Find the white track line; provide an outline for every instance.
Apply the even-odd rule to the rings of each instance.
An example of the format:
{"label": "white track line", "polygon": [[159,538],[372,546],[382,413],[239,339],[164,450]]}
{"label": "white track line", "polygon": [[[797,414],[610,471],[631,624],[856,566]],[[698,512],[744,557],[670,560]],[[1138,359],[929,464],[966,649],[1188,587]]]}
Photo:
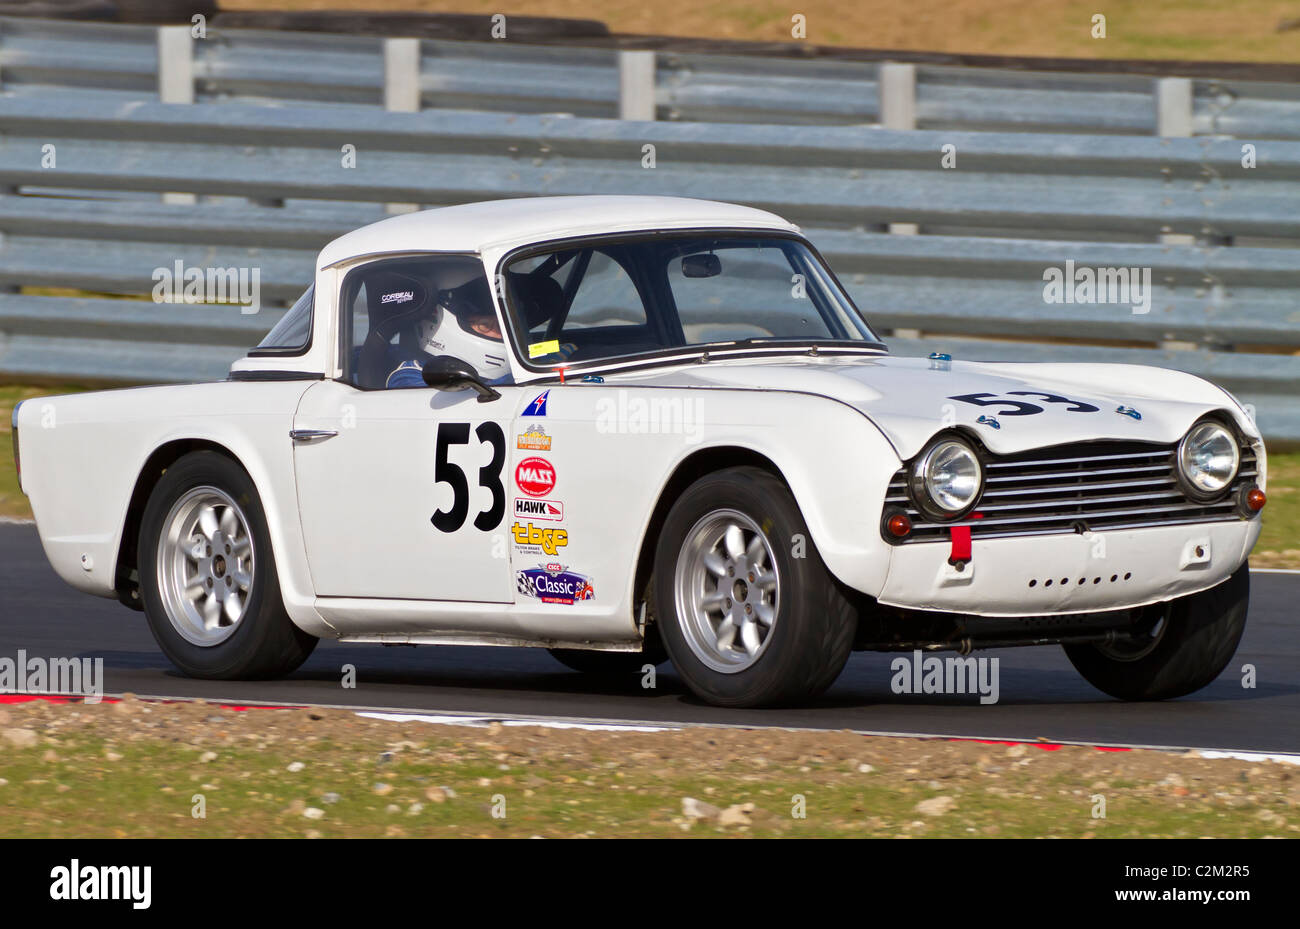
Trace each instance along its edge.
{"label": "white track line", "polygon": [[626,731],[651,732],[678,731],[681,727],[673,725],[628,724],[554,720],[538,717],[505,719],[491,716],[461,716],[442,714],[404,714],[366,711],[356,713],[361,717],[398,722],[417,722],[441,725],[450,725],[485,728],[493,724],[512,727],[523,727],[527,726],[560,729],[579,729],[593,731]]}
{"label": "white track line", "polygon": [[1255,762],[1270,761],[1296,765],[1300,765],[1300,755],[1288,753],[1257,753],[1237,751],[1207,750],[1196,751],[1200,757],[1212,759],[1229,759]]}
{"label": "white track line", "polygon": [[[747,723],[673,722],[654,720],[556,716],[550,717],[515,714],[497,714],[442,712],[419,713],[404,708],[261,700],[218,697],[188,697],[136,694],[136,699],[276,708],[300,708],[345,710],[367,718],[419,721],[428,723],[481,727],[496,722],[504,726],[539,726],[617,731],[674,731],[692,728],[708,728],[754,730],[766,729],[818,733],[845,731],[864,736],[929,740],[955,740],[1034,745],[1049,744],[1109,749],[1125,749],[1200,754],[1208,758],[1239,758],[1245,760],[1267,760],[1300,765],[1300,753],[1284,752],[1253,752],[1246,750],[1140,743],[1110,743],[1065,739],[1031,739],[994,735],[962,735],[947,733],[801,727]],[[122,693],[102,695],[107,699],[121,699]],[[35,694],[32,696],[81,696],[75,695]]]}

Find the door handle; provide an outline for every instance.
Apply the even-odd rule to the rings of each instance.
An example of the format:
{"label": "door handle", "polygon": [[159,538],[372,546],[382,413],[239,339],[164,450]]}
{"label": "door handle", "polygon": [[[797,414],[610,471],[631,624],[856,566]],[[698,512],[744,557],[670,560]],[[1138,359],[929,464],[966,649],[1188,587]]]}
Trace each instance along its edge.
{"label": "door handle", "polygon": [[308,429],[292,429],[289,433],[290,438],[295,441],[302,442],[310,441],[320,439],[325,439],[337,436],[339,432],[332,430]]}

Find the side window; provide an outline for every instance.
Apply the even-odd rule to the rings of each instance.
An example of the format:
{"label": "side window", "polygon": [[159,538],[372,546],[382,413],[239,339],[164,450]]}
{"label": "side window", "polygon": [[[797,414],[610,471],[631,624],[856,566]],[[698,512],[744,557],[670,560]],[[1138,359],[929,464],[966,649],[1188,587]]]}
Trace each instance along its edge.
{"label": "side window", "polygon": [[646,321],[645,307],[635,285],[625,269],[613,258],[602,252],[594,252],[591,257],[581,282],[576,292],[565,321],[564,330],[568,330],[602,326],[629,325],[644,325]]}
{"label": "side window", "polygon": [[522,325],[525,350],[529,359],[544,364],[578,361],[608,353],[609,346],[618,346],[627,351],[655,349],[658,345],[650,333],[647,310],[633,278],[619,259],[620,246],[613,246],[608,250],[579,248],[513,261],[506,275],[509,298]]}
{"label": "side window", "polygon": [[508,373],[504,348],[486,275],[479,257],[463,255],[439,255],[426,257],[378,260],[354,269],[345,276],[342,290],[340,327],[346,381],[364,389],[425,387],[422,374],[423,365],[434,356],[447,355],[463,361],[488,381]]}
{"label": "side window", "polygon": [[303,352],[310,344],[314,304],[314,284],[299,297],[255,348],[251,351],[250,355],[294,354]]}

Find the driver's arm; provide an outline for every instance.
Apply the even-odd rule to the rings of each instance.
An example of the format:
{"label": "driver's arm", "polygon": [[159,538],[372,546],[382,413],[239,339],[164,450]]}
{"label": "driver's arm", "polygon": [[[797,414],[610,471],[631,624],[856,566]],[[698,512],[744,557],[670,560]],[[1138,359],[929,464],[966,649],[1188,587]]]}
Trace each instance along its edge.
{"label": "driver's arm", "polygon": [[421,387],[427,386],[424,381],[422,373],[423,367],[419,362],[413,359],[409,359],[400,363],[389,373],[385,383],[385,388],[398,388]]}

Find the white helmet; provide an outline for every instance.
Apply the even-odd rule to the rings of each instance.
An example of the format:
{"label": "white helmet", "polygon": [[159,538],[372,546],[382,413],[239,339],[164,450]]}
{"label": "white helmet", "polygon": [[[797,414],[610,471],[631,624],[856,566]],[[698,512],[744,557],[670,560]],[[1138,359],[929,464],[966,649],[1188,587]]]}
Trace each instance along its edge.
{"label": "white helmet", "polygon": [[433,312],[418,323],[416,330],[417,344],[428,355],[449,355],[465,362],[474,368],[480,378],[490,380],[508,373],[504,345],[492,303],[488,283],[481,273],[458,287],[438,291]]}

